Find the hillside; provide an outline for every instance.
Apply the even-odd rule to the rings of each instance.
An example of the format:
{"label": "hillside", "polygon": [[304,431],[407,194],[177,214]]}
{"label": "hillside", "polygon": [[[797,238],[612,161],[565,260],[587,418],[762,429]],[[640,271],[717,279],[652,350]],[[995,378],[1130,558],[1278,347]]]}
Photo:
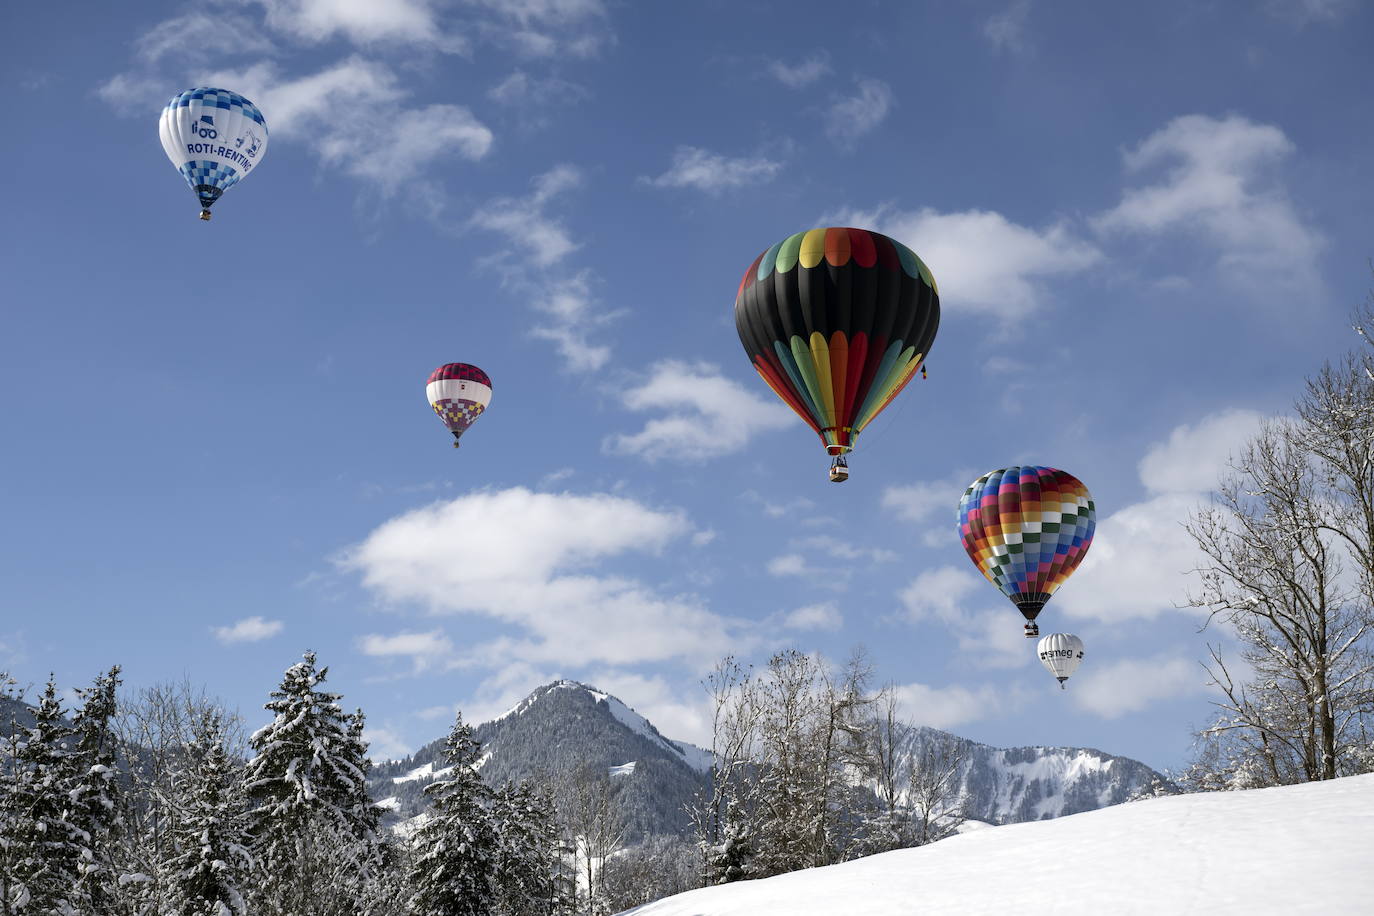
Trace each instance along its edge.
{"label": "hillside", "polygon": [[974,831],[926,846],[760,880],[691,891],[627,911],[637,916],[908,916],[914,913],[1002,914],[1140,914],[1185,913],[1288,914],[1301,913],[1344,914],[1369,913],[1374,894],[1374,773],[1327,782],[1243,792],[1188,795],[1152,799],[1057,819]]}
{"label": "hillside", "polygon": [[[610,773],[628,820],[631,841],[655,833],[684,834],[690,829],[684,808],[708,779],[710,753],[690,744],[670,739],[618,698],[576,681],[562,680],[538,688],[508,712],[474,729],[483,749],[481,772],[491,785],[528,778],[547,781],[587,764]],[[1064,747],[995,748],[930,728],[916,728],[909,739],[915,750],[928,743],[954,743],[962,756],[960,780],[971,818],[995,825],[1056,817],[1120,803],[1162,776],[1141,762],[1091,749]],[[433,780],[435,763],[444,743],[439,737],[403,760],[378,764],[369,785],[375,799],[389,807],[388,825],[408,819],[424,811],[423,787]]]}

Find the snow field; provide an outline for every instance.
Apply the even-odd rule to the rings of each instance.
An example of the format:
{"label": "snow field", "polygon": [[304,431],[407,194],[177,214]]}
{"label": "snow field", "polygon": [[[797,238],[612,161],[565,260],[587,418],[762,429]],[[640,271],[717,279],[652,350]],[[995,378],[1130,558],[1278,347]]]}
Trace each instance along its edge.
{"label": "snow field", "polygon": [[627,911],[638,916],[909,916],[916,914],[1131,914],[1354,914],[1374,914],[1374,773],[1321,783],[1240,792],[1199,794],[1150,799],[1056,819],[973,831],[921,848],[895,851],[829,867],[805,870],[772,878],[696,890]]}

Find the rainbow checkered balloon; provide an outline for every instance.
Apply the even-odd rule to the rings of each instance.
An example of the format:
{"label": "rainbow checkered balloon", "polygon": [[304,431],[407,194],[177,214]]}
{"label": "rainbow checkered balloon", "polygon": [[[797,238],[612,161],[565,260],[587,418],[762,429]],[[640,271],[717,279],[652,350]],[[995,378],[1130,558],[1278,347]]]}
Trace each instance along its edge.
{"label": "rainbow checkered balloon", "polygon": [[1016,605],[1028,621],[1033,619],[1084,558],[1094,536],[1096,517],[1095,507],[1087,488],[1069,472],[1042,466],[1022,466],[997,469],[977,479],[966,489],[959,503],[958,522],[962,544],[976,567]]}

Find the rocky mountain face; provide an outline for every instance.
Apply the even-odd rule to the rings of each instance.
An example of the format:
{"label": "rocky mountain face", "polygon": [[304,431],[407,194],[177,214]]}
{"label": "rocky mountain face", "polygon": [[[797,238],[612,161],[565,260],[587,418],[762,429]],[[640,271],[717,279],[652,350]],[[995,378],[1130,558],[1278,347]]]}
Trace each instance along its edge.
{"label": "rocky mountain face", "polygon": [[[684,808],[709,781],[710,754],[700,748],[664,737],[651,723],[613,696],[576,682],[565,680],[540,687],[508,713],[476,727],[475,734],[484,749],[480,772],[495,787],[508,780],[532,779],[550,785],[585,765],[603,769],[610,777],[626,817],[630,841],[660,833],[687,835],[691,828]],[[1046,747],[995,748],[928,727],[913,728],[908,739],[918,754],[928,743],[956,748],[961,758],[960,781],[970,817],[992,825],[1051,818],[1118,804],[1163,776],[1138,761],[1086,748]],[[434,779],[443,741],[441,737],[404,759],[375,766],[371,784],[372,796],[391,810],[387,821],[394,824],[421,813],[426,806],[421,789]]]}
{"label": "rocky mountain face", "polygon": [[[651,834],[686,834],[691,829],[684,808],[707,783],[710,758],[702,749],[666,738],[648,721],[614,697],[577,682],[563,680],[539,688],[506,714],[476,727],[475,736],[484,750],[480,771],[490,785],[526,779],[553,786],[586,765],[608,774],[626,820],[630,842]],[[422,788],[434,779],[443,745],[441,737],[405,759],[375,766],[370,787],[375,798],[393,811],[388,820],[400,821],[414,816],[426,808]]]}

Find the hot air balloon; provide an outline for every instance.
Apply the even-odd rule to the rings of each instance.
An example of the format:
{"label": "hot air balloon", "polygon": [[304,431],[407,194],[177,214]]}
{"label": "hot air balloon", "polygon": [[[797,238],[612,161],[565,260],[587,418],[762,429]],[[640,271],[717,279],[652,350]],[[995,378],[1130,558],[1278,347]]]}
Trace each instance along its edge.
{"label": "hot air balloon", "polygon": [[863,229],[831,227],[796,233],[767,249],[754,260],[742,279],[735,304],[736,327],[745,350],[761,377],[819,436],[832,461],[830,479],[838,483],[848,478],[847,456],[863,428],[897,396],[921,366],[937,333],[940,312],[938,290],[929,269],[909,248],[884,235]]}
{"label": "hot air balloon", "polygon": [[958,520],[963,546],[978,569],[1012,601],[1026,618],[1025,633],[1028,639],[1039,635],[1035,616],[1084,558],[1095,531],[1095,506],[1084,484],[1067,472],[1048,467],[1026,466],[1000,469],[981,476],[968,487],[959,503]]}
{"label": "hot air balloon", "polygon": [[459,447],[459,439],[466,430],[483,412],[489,403],[492,395],[491,381],[485,372],[476,366],[464,363],[450,363],[433,370],[427,381],[426,391],[429,404],[455,438],[454,447]]}
{"label": "hot air balloon", "polygon": [[1062,690],[1066,680],[1076,671],[1083,657],[1083,643],[1076,635],[1059,633],[1045,635],[1039,642],[1037,648],[1038,656],[1046,669],[1059,680]]}
{"label": "hot air balloon", "polygon": [[259,164],[265,155],[268,133],[263,115],[252,102],[232,91],[214,88],[193,88],[174,96],[161,113],[160,136],[165,152],[197,195],[201,206],[200,219],[210,220],[210,208],[220,197]]}

